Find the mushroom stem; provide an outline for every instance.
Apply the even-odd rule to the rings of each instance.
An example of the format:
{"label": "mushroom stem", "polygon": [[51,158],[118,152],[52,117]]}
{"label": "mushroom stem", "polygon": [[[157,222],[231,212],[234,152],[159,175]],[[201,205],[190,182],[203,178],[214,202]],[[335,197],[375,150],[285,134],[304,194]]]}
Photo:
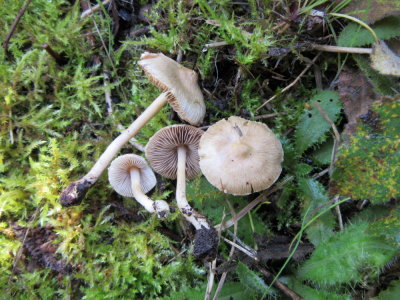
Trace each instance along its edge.
{"label": "mushroom stem", "polygon": [[106,149],[88,173],[78,180],[70,183],[62,192],[60,198],[60,203],[64,206],[78,205],[83,198],[88,190],[97,180],[110,163],[113,158],[126,143],[137,134],[140,129],[153,117],[155,116],[168,101],[168,92],[164,92],[154,100],[150,106],[125,130],[115,139],[112,142]]}
{"label": "mushroom stem", "polygon": [[193,209],[188,202],[186,198],[186,146],[180,146],[177,150],[178,155],[177,170],[177,180],[176,195],[177,203],[178,207],[183,214],[187,221],[191,223],[197,230],[204,229],[209,229],[211,228],[205,217],[200,214]]}
{"label": "mushroom stem", "polygon": [[156,212],[153,206],[153,201],[142,192],[141,188],[140,175],[140,171],[136,168],[134,167],[130,169],[130,176],[133,195],[134,197],[148,212],[152,213]]}
{"label": "mushroom stem", "polygon": [[167,202],[162,200],[158,200],[154,201],[147,196],[141,189],[140,172],[138,168],[132,167],[130,170],[131,185],[134,198],[150,213],[156,213],[160,218],[164,218],[169,214],[170,210],[169,206]]}

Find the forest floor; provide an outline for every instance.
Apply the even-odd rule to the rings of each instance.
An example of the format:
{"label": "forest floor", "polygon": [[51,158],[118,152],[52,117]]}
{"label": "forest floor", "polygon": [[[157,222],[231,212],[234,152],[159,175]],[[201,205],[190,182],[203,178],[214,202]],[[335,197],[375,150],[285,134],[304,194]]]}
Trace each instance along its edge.
{"label": "forest floor", "polygon": [[[400,67],[400,2],[385,0],[309,0],[289,1],[267,0],[230,1],[182,0],[139,1],[129,0],[93,1],[78,0],[16,0],[0,6],[1,41],[0,58],[0,299],[326,299],[400,299],[400,264],[399,260],[400,230],[400,86],[398,78]],[[63,207],[59,197],[66,186],[86,173],[112,141],[162,92],[150,82],[137,63],[144,51],[164,54],[197,73],[206,106],[205,120],[198,127],[204,131],[220,120],[234,116],[266,124],[280,140],[284,154],[281,176],[269,189],[246,196],[233,196],[219,191],[200,175],[186,184],[188,202],[215,226],[219,239],[216,255],[199,258],[194,256],[195,230],[177,209],[164,220],[144,210],[133,198],[119,196],[111,187],[105,172],[78,205]],[[167,105],[119,153],[135,153],[144,157],[143,148],[155,132],[168,125],[186,123]],[[157,186],[148,195],[153,199],[164,199],[175,209],[176,181],[157,176]]]}

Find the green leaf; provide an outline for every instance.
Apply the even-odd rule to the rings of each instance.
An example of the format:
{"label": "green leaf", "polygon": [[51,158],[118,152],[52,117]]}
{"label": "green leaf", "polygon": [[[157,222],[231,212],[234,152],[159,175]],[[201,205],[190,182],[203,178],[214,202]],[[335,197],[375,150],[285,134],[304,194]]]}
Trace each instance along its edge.
{"label": "green leaf", "polygon": [[[302,200],[302,206],[301,213],[303,218],[307,212],[311,212],[320,206],[328,202],[329,200],[327,193],[323,185],[314,179],[310,178],[298,178],[298,185],[300,192],[300,196]],[[333,230],[335,226],[335,219],[331,212],[327,212],[310,225],[306,230],[307,236],[310,241],[316,246],[322,242],[330,238],[333,234]]]}
{"label": "green leaf", "polygon": [[325,142],[313,153],[312,157],[316,163],[320,164],[321,165],[326,165],[330,164],[331,160],[332,151],[333,147],[333,139],[329,139],[329,140]]}
{"label": "green leaf", "polygon": [[284,278],[282,279],[286,279],[288,287],[290,288],[298,294],[304,299],[311,300],[349,300],[353,298],[349,295],[345,295],[343,294],[341,295],[332,293],[328,291],[316,288],[313,288],[304,284],[300,281],[295,278],[295,277],[292,276],[288,278]]}
{"label": "green leaf", "polygon": [[297,273],[297,278],[304,280],[309,280],[316,284],[323,286],[332,287],[339,284],[350,284],[366,280],[366,278],[374,278],[378,276],[381,269],[394,257],[398,250],[396,244],[384,238],[382,234],[370,233],[370,224],[366,222],[353,224],[333,236],[327,241],[321,243],[315,250],[309,260],[304,263],[299,269]]}
{"label": "green leaf", "polygon": [[337,121],[342,106],[339,100],[339,96],[336,92],[325,90],[312,97],[307,103],[311,109],[306,109],[302,115],[299,123],[296,129],[295,138],[295,147],[298,152],[302,153],[310,147],[315,144],[322,141],[331,127],[331,126],[313,104],[315,102],[320,106],[333,122]]}
{"label": "green leaf", "polygon": [[[374,43],[375,41],[373,37],[370,32],[366,29],[357,24],[353,23],[349,23],[341,32],[338,39],[338,45],[348,47],[358,47]],[[378,22],[372,27],[379,39],[383,40],[390,39],[395,37],[400,36],[400,17],[392,16],[382,20]]]}
{"label": "green leaf", "polygon": [[360,55],[353,55],[354,60],[355,60],[360,68],[365,74],[373,85],[375,91],[380,94],[385,95],[396,95],[396,90],[399,86],[397,82],[393,78],[381,74],[372,68],[369,59],[364,56]]}
{"label": "green leaf", "polygon": [[254,294],[255,295],[263,295],[263,296],[267,295],[271,296],[275,294],[275,291],[268,286],[263,280],[263,279],[258,276],[255,272],[250,269],[244,264],[240,262],[239,263],[237,267],[237,273],[239,277],[239,279],[241,283],[249,292]]}

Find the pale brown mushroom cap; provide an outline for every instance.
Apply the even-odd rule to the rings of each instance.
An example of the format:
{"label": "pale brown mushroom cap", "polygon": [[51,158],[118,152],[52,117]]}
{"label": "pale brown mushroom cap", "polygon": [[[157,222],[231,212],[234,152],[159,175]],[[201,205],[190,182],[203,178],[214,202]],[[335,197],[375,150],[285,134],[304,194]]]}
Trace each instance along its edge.
{"label": "pale brown mushroom cap", "polygon": [[210,127],[208,129],[201,138],[199,147],[200,165],[201,170],[209,182],[220,190],[235,195],[245,195],[263,190],[272,185],[278,178],[281,172],[281,163],[283,159],[283,150],[280,142],[270,129],[264,124],[259,122],[249,121],[242,118],[233,116],[219,121]]}
{"label": "pale brown mushroom cap", "polygon": [[116,192],[121,195],[127,197],[134,197],[132,190],[131,184],[130,171],[131,168],[136,168],[139,170],[140,176],[141,189],[143,193],[146,193],[152,189],[156,184],[156,178],[153,171],[148,165],[144,158],[134,154],[126,154],[116,158],[111,164],[108,170],[108,174],[109,182]]}
{"label": "pale brown mushroom cap", "polygon": [[168,92],[168,100],[170,104],[182,119],[193,125],[198,125],[202,123],[205,115],[206,109],[203,96],[198,84],[198,76],[196,72],[181,65],[172,59],[161,53],[157,53],[157,54],[145,52],[141,57],[138,63],[140,67],[144,70],[150,81],[165,92]]}
{"label": "pale brown mushroom cap", "polygon": [[172,125],[161,129],[149,139],[145,149],[146,157],[154,171],[167,178],[176,179],[178,158],[177,150],[179,146],[186,146],[186,175],[187,179],[193,179],[200,172],[198,150],[199,142],[200,138],[204,132],[198,128],[188,125]]}

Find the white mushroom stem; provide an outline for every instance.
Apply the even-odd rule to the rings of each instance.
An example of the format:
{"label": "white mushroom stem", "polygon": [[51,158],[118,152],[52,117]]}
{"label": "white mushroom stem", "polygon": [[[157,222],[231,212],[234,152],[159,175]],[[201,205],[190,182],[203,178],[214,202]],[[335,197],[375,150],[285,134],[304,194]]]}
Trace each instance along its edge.
{"label": "white mushroom stem", "polygon": [[154,201],[151,199],[142,191],[141,186],[140,172],[138,168],[133,167],[128,171],[130,171],[130,175],[132,191],[134,197],[147,211],[151,213],[156,213],[160,217],[164,217],[169,214],[169,206],[166,202],[162,200],[158,200]]}
{"label": "white mushroom stem", "polygon": [[60,197],[61,202],[64,206],[77,205],[86,193],[89,188],[97,181],[100,176],[110,163],[113,158],[128,141],[135,136],[142,127],[147,123],[167,104],[168,100],[167,96],[168,92],[164,92],[154,100],[140,116],[125,130],[115,139],[111,143],[106,149],[88,173],[77,181],[73,182],[63,190]]}
{"label": "white mushroom stem", "polygon": [[83,177],[87,177],[89,179],[97,181],[98,178],[109,164],[113,158],[126,143],[133,137],[137,134],[139,130],[155,116],[167,103],[167,93],[163,93],[157,97],[147,109],[125,130],[115,139],[112,142],[103,153],[88,173]]}
{"label": "white mushroom stem", "polygon": [[177,180],[176,195],[177,203],[178,207],[183,214],[187,221],[191,223],[198,231],[203,228],[210,229],[210,226],[205,217],[193,210],[193,209],[188,202],[186,198],[186,146],[180,146],[177,150],[178,157],[177,168]]}

